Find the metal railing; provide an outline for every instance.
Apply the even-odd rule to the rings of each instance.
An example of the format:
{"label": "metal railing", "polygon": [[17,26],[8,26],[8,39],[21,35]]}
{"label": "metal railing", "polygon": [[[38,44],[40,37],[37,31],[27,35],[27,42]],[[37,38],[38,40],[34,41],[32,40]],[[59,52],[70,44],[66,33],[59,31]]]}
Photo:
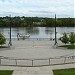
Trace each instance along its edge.
{"label": "metal railing", "polygon": [[[54,41],[54,38],[25,38],[27,39],[20,38],[19,40],[17,39],[19,38],[12,38],[12,40],[17,40],[19,41],[20,40],[29,40],[27,41],[32,40],[36,40],[34,41],[38,40],[36,41],[42,40],[40,41],[45,40],[49,40],[47,41],[51,40],[49,41]],[[9,40],[9,38],[5,38],[8,40]],[[57,40],[59,40],[58,38]]]}
{"label": "metal railing", "polygon": [[0,56],[0,65],[4,65],[13,66],[23,66],[26,67],[24,66],[29,67],[33,67],[44,66],[57,65],[62,64],[75,63],[75,59],[74,61],[75,57],[75,55],[63,55],[65,56],[60,56],[47,58],[33,59],[26,59],[18,58],[10,57],[6,57]]}

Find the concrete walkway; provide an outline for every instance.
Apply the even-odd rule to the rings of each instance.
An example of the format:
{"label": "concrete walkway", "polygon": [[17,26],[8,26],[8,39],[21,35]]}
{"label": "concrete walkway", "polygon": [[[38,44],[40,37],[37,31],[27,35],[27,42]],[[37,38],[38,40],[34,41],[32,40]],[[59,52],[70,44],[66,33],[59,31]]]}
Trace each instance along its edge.
{"label": "concrete walkway", "polygon": [[[34,41],[22,40],[18,41],[16,40],[12,40],[12,42],[13,46],[11,48],[5,49],[1,49],[0,52],[0,56],[9,57],[19,58],[22,59],[26,58],[27,59],[34,59],[32,58],[36,59],[47,58],[53,57],[62,56],[70,54],[74,55],[75,53],[75,51],[73,50],[68,50],[64,48],[56,48],[52,47],[54,46],[54,41],[50,41],[44,40],[40,41],[42,40],[38,41]],[[57,69],[71,68],[75,67],[74,65],[75,65],[75,64],[64,64],[65,65],[60,65],[50,66],[36,67],[20,67],[6,66],[0,66],[0,70],[14,70],[13,75],[53,75],[53,74],[52,70]],[[2,61],[3,64],[8,64],[8,61],[4,60],[6,61]],[[58,45],[62,44],[59,40]],[[40,62],[36,62],[38,66],[39,63]],[[8,44],[8,40],[7,42],[6,46]]]}
{"label": "concrete walkway", "polygon": [[[2,50],[4,49],[0,50],[0,56],[10,57],[21,58],[32,59],[33,58],[37,59],[42,58],[46,58],[59,56],[63,56],[69,54],[74,54],[75,51],[73,50],[69,50],[62,48],[56,48],[52,47],[54,46],[54,41],[44,40],[40,41],[42,40],[37,41],[39,40],[36,41],[32,40],[34,41],[30,40],[31,41],[27,40],[19,40],[21,41],[16,40],[12,40],[12,47],[7,49]],[[58,45],[61,45],[62,44],[59,40],[58,43]],[[8,45],[8,40],[7,43],[6,45]]]}
{"label": "concrete walkway", "polygon": [[0,70],[14,70],[13,75],[53,75],[53,70],[58,69],[62,69],[71,68],[75,68],[75,64],[65,64],[63,65],[58,65],[50,66],[36,67],[20,67],[6,66],[0,66]]}

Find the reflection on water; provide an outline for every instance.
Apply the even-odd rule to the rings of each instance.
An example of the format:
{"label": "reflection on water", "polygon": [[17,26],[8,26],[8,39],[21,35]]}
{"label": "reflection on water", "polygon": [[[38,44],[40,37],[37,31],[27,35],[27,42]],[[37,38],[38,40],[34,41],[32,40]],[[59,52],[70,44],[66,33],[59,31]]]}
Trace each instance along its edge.
{"label": "reflection on water", "polygon": [[37,27],[26,27],[25,29],[26,33],[33,35],[38,35],[39,33],[39,28]]}
{"label": "reflection on water", "polygon": [[54,33],[54,29],[52,27],[50,28],[51,27],[46,27],[45,29],[45,33],[48,34],[53,34]]}
{"label": "reflection on water", "polygon": [[[54,38],[55,35],[54,34],[55,31],[53,30],[55,30],[54,27],[21,27],[17,28],[12,28],[12,32],[11,30],[12,34],[12,38],[17,38],[17,33],[25,34],[29,33],[27,34],[30,34],[30,38]],[[62,28],[58,27],[57,26],[57,30],[58,34],[57,32],[57,37],[58,39],[61,35],[62,37],[62,33],[67,32],[65,33],[75,32],[75,27],[67,27],[69,28],[65,27],[60,27]],[[10,31],[9,33],[10,29],[8,28],[0,28],[0,32],[3,33],[6,38],[10,38],[9,37]]]}

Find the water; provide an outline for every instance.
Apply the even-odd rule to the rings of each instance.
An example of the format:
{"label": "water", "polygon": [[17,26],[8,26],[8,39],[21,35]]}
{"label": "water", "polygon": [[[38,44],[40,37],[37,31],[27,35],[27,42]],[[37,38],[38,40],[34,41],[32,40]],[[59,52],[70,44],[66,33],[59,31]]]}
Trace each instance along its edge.
{"label": "water", "polygon": [[[17,33],[24,34],[28,34],[26,33],[30,34],[30,38],[54,38],[55,36],[54,32],[55,34],[55,28],[53,27],[22,27],[16,28],[17,27],[11,29],[12,38],[17,38]],[[75,27],[57,27],[57,38],[61,37],[64,32],[68,33],[68,36],[70,32],[75,32]],[[10,29],[8,28],[0,28],[0,32],[4,34],[3,35],[7,38],[9,38],[10,33]]]}

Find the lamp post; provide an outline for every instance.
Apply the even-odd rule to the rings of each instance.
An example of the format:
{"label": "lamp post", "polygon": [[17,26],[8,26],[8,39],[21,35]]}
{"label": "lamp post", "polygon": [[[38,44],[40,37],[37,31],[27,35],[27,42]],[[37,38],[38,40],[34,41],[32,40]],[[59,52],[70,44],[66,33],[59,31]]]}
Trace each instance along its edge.
{"label": "lamp post", "polygon": [[12,46],[11,35],[11,15],[9,16],[10,20],[10,35],[9,46]]}
{"label": "lamp post", "polygon": [[56,26],[56,13],[55,16],[55,44],[53,45],[57,45],[57,37]]}

